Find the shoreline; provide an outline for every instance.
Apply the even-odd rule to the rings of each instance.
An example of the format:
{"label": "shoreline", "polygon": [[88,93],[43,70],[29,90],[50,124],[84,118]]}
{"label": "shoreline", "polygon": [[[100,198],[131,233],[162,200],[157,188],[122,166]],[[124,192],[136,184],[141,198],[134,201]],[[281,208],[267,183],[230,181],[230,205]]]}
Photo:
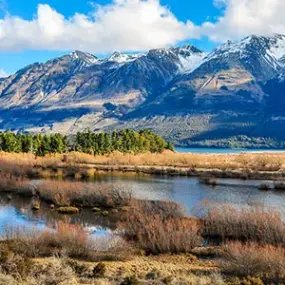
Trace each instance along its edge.
{"label": "shoreline", "polygon": [[[192,169],[188,167],[180,167],[158,166],[148,166],[126,165],[97,165],[79,164],[71,168],[72,170],[78,172],[78,176],[80,177],[80,171],[82,171],[82,175],[85,179],[84,171],[94,171],[94,175],[106,174],[111,173],[115,175],[117,174],[146,175],[154,176],[185,177],[203,178],[207,177],[216,178],[227,178],[247,180],[264,180],[281,181],[285,181],[285,171],[256,171],[240,169],[230,169],[224,170],[216,168],[217,169],[204,169],[202,168]],[[64,176],[64,172],[68,173],[71,169],[69,166],[61,165],[57,167],[62,171]],[[43,170],[53,170],[51,166],[51,168],[46,168]]]}

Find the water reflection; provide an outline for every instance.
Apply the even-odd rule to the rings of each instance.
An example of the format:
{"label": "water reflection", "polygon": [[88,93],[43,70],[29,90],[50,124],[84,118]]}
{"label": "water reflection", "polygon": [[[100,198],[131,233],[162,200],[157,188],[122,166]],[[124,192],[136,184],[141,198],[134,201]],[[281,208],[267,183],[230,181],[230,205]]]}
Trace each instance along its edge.
{"label": "water reflection", "polygon": [[[129,176],[99,175],[92,183],[96,183],[96,181],[105,181],[111,183],[119,183],[123,189],[130,189],[135,197],[140,199],[159,200],[171,200],[182,204],[186,206],[189,214],[193,213],[193,210],[197,204],[204,200],[213,201],[219,203],[229,203],[238,207],[242,207],[248,205],[259,204],[281,210],[285,210],[285,193],[274,191],[265,192],[258,190],[258,186],[262,183],[273,183],[266,181],[243,180],[229,179],[218,179],[219,185],[215,188],[206,185],[200,184],[198,180],[194,178],[180,177],[162,177],[141,175],[135,176]],[[26,198],[12,197],[12,201],[3,195],[0,204],[0,232],[8,225],[31,227],[35,227],[39,229],[43,228],[48,225],[54,228],[56,221],[61,221],[71,223],[79,223],[84,227],[100,236],[107,233],[106,229],[114,230],[116,227],[116,222],[114,218],[97,215],[90,210],[81,211],[78,215],[70,216],[59,215],[55,210],[51,210],[47,204],[42,203],[40,211],[34,212],[31,210],[30,199]]]}

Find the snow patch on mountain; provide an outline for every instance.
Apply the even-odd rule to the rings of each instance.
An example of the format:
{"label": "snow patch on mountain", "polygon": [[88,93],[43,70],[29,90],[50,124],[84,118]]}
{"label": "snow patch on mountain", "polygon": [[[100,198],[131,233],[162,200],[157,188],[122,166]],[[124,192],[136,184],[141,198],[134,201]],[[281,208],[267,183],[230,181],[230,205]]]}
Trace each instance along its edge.
{"label": "snow patch on mountain", "polygon": [[130,62],[135,60],[142,55],[140,54],[129,55],[127,54],[123,54],[116,51],[111,56],[107,58],[107,61],[121,63],[125,63]]}
{"label": "snow patch on mountain", "polygon": [[179,55],[179,59],[181,64],[181,70],[180,68],[181,73],[189,73],[193,71],[198,67],[199,67],[203,60],[206,55],[207,54],[192,54],[191,56],[185,57],[181,55]]}

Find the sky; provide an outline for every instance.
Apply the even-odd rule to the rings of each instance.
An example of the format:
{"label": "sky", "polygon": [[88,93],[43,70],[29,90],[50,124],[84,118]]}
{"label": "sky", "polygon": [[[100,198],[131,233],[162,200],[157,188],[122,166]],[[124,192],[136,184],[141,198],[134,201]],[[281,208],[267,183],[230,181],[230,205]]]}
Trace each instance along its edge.
{"label": "sky", "polygon": [[0,0],[0,77],[8,75],[29,64],[36,62],[43,62],[51,58],[63,55],[74,50],[81,50],[101,56],[105,56],[114,51],[127,52],[142,52],[154,48],[160,48],[187,43],[192,44],[207,52],[227,40],[238,40],[251,34],[262,35],[271,35],[275,33],[285,34],[285,0],[279,0],[124,0],[93,0]]}

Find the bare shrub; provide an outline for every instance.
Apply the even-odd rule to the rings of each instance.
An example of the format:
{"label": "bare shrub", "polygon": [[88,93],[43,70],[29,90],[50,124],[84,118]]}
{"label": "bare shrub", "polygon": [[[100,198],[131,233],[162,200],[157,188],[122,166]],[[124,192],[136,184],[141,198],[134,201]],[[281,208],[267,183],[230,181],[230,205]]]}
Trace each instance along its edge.
{"label": "bare shrub", "polygon": [[18,177],[10,174],[1,174],[0,172],[0,181],[1,179],[0,187],[0,191],[3,192],[12,192],[17,194],[26,195],[32,195],[33,193],[33,189],[31,184],[29,180],[22,177]]}
{"label": "bare shrub", "polygon": [[285,183],[283,182],[276,182],[274,185],[274,189],[280,191],[284,191],[285,189]]}
{"label": "bare shrub", "polygon": [[271,188],[270,184],[263,183],[259,186],[259,190],[264,191],[270,191],[271,189]]}
{"label": "bare shrub", "polygon": [[126,240],[132,241],[148,254],[175,253],[173,254],[190,252],[193,248],[201,244],[201,238],[199,234],[199,223],[195,220],[189,218],[171,217],[166,218],[161,215],[150,215],[138,210],[136,210],[129,213],[126,221],[122,226],[123,229],[121,234]]}
{"label": "bare shrub", "polygon": [[252,243],[244,244],[237,242],[227,244],[225,248],[224,255],[225,261],[221,265],[223,272],[229,274],[236,276],[245,277],[249,276],[256,277],[260,277],[263,279],[268,279],[279,284],[283,283],[285,280],[285,252],[284,248],[269,246],[262,246]]}
{"label": "bare shrub", "polygon": [[135,200],[135,199],[131,201],[130,206],[131,207],[130,212],[134,211],[134,212],[138,213],[139,212],[143,215],[158,215],[164,217],[162,218],[179,217],[185,217],[186,215],[186,210],[184,206],[178,203],[171,201],[161,201],[157,200],[153,201],[149,200]]}
{"label": "bare shrub", "polygon": [[126,190],[122,189],[120,185],[113,184],[109,183],[90,183],[65,181],[47,180],[39,184],[38,188],[38,192],[40,197],[45,200],[51,201],[56,204],[62,206],[80,205],[84,207],[92,207],[96,206],[108,208],[120,207],[128,205],[131,201],[132,195],[131,191]]}
{"label": "bare shrub", "polygon": [[79,258],[87,258],[92,251],[92,246],[89,240],[88,233],[79,225],[74,224],[74,225],[58,222],[56,225],[55,230],[47,230],[39,233],[31,232],[20,231],[20,230],[14,232],[14,236],[10,234],[10,246],[13,251],[28,257],[51,256],[55,254],[58,255],[65,255],[70,257]]}
{"label": "bare shrub", "polygon": [[204,222],[203,235],[209,238],[217,238],[223,241],[228,240],[236,240],[244,242],[254,241],[262,244],[285,245],[285,225],[281,218],[280,214],[272,209],[268,210],[262,207],[252,207],[244,209],[239,209],[229,206],[216,206],[212,207],[209,207],[202,217]]}
{"label": "bare shrub", "polygon": [[[57,256],[62,256],[93,261],[128,260],[133,253],[133,249],[122,239],[115,235],[108,235],[94,238],[79,225],[75,224],[66,224],[62,222],[58,222],[54,229],[47,229],[39,232],[35,232],[19,228],[15,228],[7,229],[6,234],[2,236],[3,241],[9,245],[9,252],[30,258]],[[1,250],[0,252],[0,263],[1,261]]]}

